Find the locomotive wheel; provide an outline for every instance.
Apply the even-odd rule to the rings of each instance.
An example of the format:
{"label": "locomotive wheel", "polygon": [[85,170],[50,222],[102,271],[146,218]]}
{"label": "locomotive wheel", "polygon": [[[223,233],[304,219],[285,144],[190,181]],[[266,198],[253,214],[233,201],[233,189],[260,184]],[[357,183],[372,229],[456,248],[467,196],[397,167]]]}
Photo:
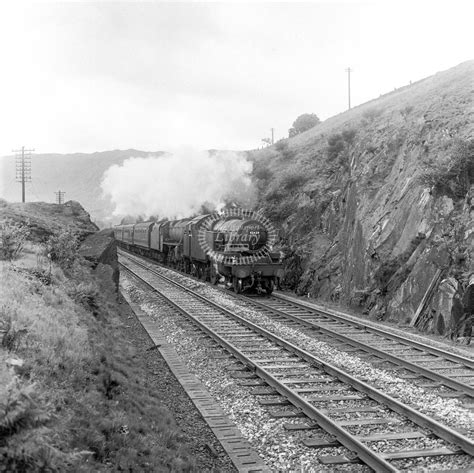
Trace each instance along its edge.
{"label": "locomotive wheel", "polygon": [[240,294],[242,291],[242,280],[238,278],[234,278],[233,281],[233,287],[234,291],[236,294]]}
{"label": "locomotive wheel", "polygon": [[272,279],[270,282],[269,280],[266,287],[266,291],[267,295],[271,295],[274,289],[274,283]]}
{"label": "locomotive wheel", "polygon": [[213,265],[211,263],[210,270],[210,281],[212,285],[216,285],[218,281],[218,276],[216,271]]}

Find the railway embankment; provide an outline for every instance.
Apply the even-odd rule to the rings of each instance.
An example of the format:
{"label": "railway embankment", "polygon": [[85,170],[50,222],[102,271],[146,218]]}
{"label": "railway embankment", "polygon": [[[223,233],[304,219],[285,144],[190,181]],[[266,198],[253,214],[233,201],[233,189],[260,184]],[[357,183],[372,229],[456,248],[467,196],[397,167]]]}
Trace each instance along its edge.
{"label": "railway embankment", "polygon": [[300,294],[357,308],[375,319],[390,320],[465,342],[469,342],[474,308],[474,109],[472,105],[472,79],[474,72],[474,60],[406,86],[326,120],[315,127],[293,138],[280,141],[268,148],[250,153],[261,202],[268,218],[281,229],[286,257],[285,285]]}
{"label": "railway embankment", "polygon": [[216,440],[191,403],[129,308],[117,292],[117,255],[110,231],[99,232],[79,203],[70,203],[63,206],[42,203],[10,204],[2,201],[0,208],[0,272],[0,471],[7,471],[180,471],[233,471],[228,457],[216,454]]}

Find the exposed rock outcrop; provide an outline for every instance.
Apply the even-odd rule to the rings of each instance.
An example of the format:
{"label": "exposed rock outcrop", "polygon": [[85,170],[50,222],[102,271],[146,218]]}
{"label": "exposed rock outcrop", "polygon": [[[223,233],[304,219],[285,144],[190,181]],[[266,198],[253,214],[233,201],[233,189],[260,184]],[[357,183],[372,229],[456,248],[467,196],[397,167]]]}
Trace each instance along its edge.
{"label": "exposed rock outcrop", "polygon": [[292,139],[282,141],[262,151],[252,153],[262,201],[269,217],[280,224],[291,277],[288,281],[298,292],[351,305],[360,305],[374,317],[394,319],[406,323],[416,320],[420,328],[443,334],[454,334],[460,321],[466,326],[472,313],[471,295],[466,296],[474,269],[474,187],[469,187],[474,181],[474,110],[472,106],[472,79],[474,75],[474,61],[470,61],[343,113]]}
{"label": "exposed rock outcrop", "polygon": [[5,221],[19,222],[28,226],[30,233],[30,237],[33,241],[43,243],[47,241],[50,236],[63,232],[69,232],[80,241],[79,254],[89,262],[100,280],[109,284],[113,282],[111,286],[117,288],[119,277],[118,263],[115,240],[111,229],[99,231],[97,226],[91,221],[89,213],[77,202],[69,201],[62,205],[41,202],[25,203],[8,203],[4,202],[0,208],[0,222]]}
{"label": "exposed rock outcrop", "polygon": [[77,201],[69,201],[61,205],[42,202],[14,203],[6,203],[0,207],[0,218],[3,220],[8,219],[19,222],[26,223],[30,230],[32,239],[38,242],[44,242],[54,233],[60,231],[69,230],[77,235],[79,239],[83,239],[90,234],[98,231],[98,227],[91,221],[89,213]]}
{"label": "exposed rock outcrop", "polygon": [[[96,273],[100,274],[102,280],[112,280],[118,290],[119,276],[119,270],[115,239],[112,229],[106,229],[90,235],[83,241],[79,250],[79,254],[89,261]],[[105,273],[110,273],[108,277]]]}

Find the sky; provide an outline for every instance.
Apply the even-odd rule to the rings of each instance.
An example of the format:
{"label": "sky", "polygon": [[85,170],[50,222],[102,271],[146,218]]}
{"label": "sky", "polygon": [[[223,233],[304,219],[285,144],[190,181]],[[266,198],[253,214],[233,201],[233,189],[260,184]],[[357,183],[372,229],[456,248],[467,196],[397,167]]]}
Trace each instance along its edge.
{"label": "sky", "polygon": [[5,0],[0,3],[0,157],[22,146],[44,153],[92,152],[113,149],[170,150],[185,146],[201,149],[224,149],[241,150],[258,148],[274,127],[276,139],[288,136],[288,130],[297,116],[303,113],[316,113],[322,121],[347,109],[347,67],[352,67],[351,82],[352,105],[357,105],[385,93],[473,58],[472,19],[474,15],[474,1],[398,1],[280,3],[118,2],[28,2]]}

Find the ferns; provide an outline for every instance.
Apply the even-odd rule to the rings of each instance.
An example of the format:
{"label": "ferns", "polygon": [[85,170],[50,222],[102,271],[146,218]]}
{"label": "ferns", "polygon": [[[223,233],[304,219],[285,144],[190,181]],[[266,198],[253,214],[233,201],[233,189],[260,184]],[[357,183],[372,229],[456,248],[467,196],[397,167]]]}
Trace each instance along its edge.
{"label": "ferns", "polygon": [[25,386],[21,386],[18,380],[14,379],[7,388],[7,394],[4,399],[0,399],[0,443],[7,435],[12,435],[23,429],[31,427],[35,427],[46,424],[50,420],[50,416],[42,409],[38,407],[37,403],[33,400],[32,395],[36,386],[32,384]]}
{"label": "ferns", "polygon": [[57,462],[58,452],[46,444],[46,440],[49,436],[49,429],[44,426],[51,420],[51,415],[37,404],[33,398],[35,394],[35,384],[22,385],[15,376],[0,397],[0,457],[1,467],[9,471],[55,471],[54,466]]}

